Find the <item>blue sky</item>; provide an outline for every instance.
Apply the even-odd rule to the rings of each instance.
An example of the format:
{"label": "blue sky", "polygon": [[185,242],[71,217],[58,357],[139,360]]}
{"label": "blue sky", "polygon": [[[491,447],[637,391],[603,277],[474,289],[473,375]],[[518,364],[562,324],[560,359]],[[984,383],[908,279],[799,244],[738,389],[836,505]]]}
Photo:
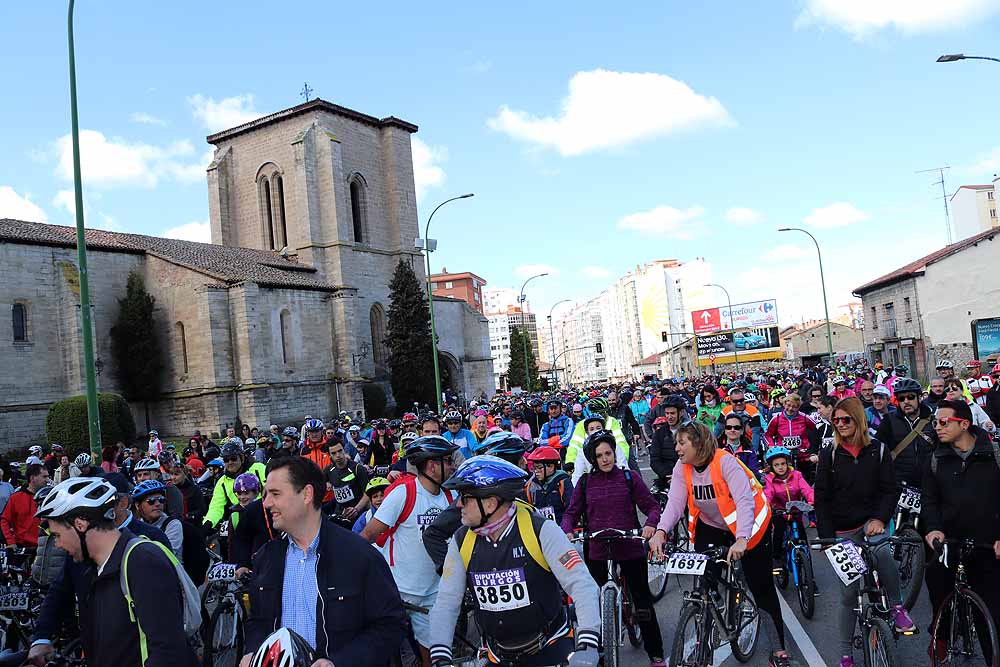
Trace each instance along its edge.
{"label": "blue sky", "polygon": [[[981,61],[936,64],[938,54],[955,52],[999,56],[1000,0],[793,0],[762,3],[598,2],[560,3],[393,3],[338,5],[301,0],[284,3],[237,2],[159,4],[77,0],[77,47],[88,225],[148,234],[197,234],[207,219],[205,135],[229,123],[295,105],[304,80],[325,99],[377,116],[396,115],[420,125],[415,151],[421,218],[447,196],[472,191],[476,198],[454,203],[436,215],[431,236],[441,240],[433,265],[479,273],[492,285],[517,288],[534,267],[551,267],[553,275],[533,282],[529,293],[537,311],[563,298],[586,300],[633,266],[655,259],[704,257],[736,301],[776,297],[783,321],[821,315],[818,272],[805,236],[774,232],[778,225],[807,226],[823,244],[831,306],[847,302],[851,288],[945,244],[943,213],[933,176],[915,171],[947,164],[949,191],[964,183],[988,182],[1000,168],[1000,64]],[[5,3],[0,19],[3,95],[0,114],[0,214],[72,225],[67,155],[69,123],[64,6],[48,3]]]}

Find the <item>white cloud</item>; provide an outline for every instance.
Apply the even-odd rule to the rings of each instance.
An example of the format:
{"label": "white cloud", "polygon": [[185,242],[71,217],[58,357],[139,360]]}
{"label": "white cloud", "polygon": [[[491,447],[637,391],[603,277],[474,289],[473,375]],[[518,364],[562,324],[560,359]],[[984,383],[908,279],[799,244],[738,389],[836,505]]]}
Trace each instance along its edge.
{"label": "white cloud", "polygon": [[[66,212],[75,217],[76,210],[75,201],[75,192],[72,190],[62,190],[57,193],[52,202],[54,207],[65,210]],[[86,215],[87,207],[85,203],[85,213]]]}
{"label": "white cloud", "polygon": [[837,27],[860,39],[880,30],[892,28],[907,34],[946,30],[970,24],[998,11],[1000,4],[995,0],[864,0],[807,0],[805,8],[796,21],[796,26],[817,24]]}
{"label": "white cloud", "polygon": [[132,122],[140,124],[164,126],[168,123],[164,120],[144,112],[136,112],[131,114],[130,119]]}
{"label": "white cloud", "polygon": [[493,68],[493,61],[489,59],[480,59],[468,66],[467,69],[472,72],[478,74],[482,74],[487,72]]}
{"label": "white cloud", "polygon": [[699,221],[704,212],[703,207],[695,206],[682,210],[667,206],[660,206],[650,210],[632,214],[620,219],[617,225],[618,229],[637,231],[647,234],[662,235],[685,240],[693,238],[693,228]]}
{"label": "white cloud", "polygon": [[1000,171],[1000,146],[996,146],[986,154],[979,156],[975,162],[965,166],[957,167],[956,171],[966,174],[977,182],[982,182],[987,183],[992,181],[992,176],[996,176]]}
{"label": "white cloud", "polygon": [[763,254],[763,259],[771,261],[785,261],[802,259],[811,257],[812,253],[804,247],[791,244],[776,245]]}
{"label": "white cloud", "polygon": [[411,148],[413,163],[415,189],[417,200],[421,201],[429,188],[442,186],[446,179],[446,175],[440,164],[448,159],[447,149],[442,147],[433,147],[427,144],[422,140],[414,136],[411,140]]}
{"label": "white cloud", "polygon": [[579,155],[591,151],[623,146],[641,140],[704,125],[726,126],[734,123],[718,99],[697,94],[685,83],[662,74],[594,70],[577,72],[569,82],[569,93],[562,103],[561,112],[558,117],[549,116],[541,117],[503,105],[495,117],[488,120],[489,127],[522,141],[539,146],[556,148],[563,156]]}
{"label": "white cloud", "polygon": [[550,276],[555,276],[559,275],[559,270],[551,266],[544,264],[529,264],[525,265],[519,265],[514,270],[515,275],[522,278],[528,278],[542,273],[546,273]]}
{"label": "white cloud", "polygon": [[200,222],[195,221],[167,229],[162,235],[167,238],[207,243],[211,243],[211,235],[210,224],[208,221]]}
{"label": "white cloud", "polygon": [[11,186],[0,186],[0,218],[7,218],[33,222],[47,222],[47,216],[43,209],[31,201],[29,193],[21,196]]}
{"label": "white cloud", "polygon": [[[184,140],[163,147],[140,143],[132,143],[120,138],[108,138],[103,133],[93,130],[81,130],[80,144],[82,175],[85,186],[102,187],[136,186],[154,188],[162,177],[169,177],[184,182],[191,182],[191,171],[197,166],[184,159],[194,153],[194,148],[190,141]],[[70,135],[66,135],[55,141],[55,152],[57,156],[56,174],[69,182],[73,179],[72,145]],[[202,169],[201,177],[205,177]]]}
{"label": "white cloud", "polygon": [[763,220],[763,215],[757,211],[744,207],[731,207],[725,213],[724,219],[730,223],[739,226],[749,226],[757,223]]}
{"label": "white cloud", "polygon": [[217,101],[213,98],[197,94],[187,98],[187,102],[192,108],[194,116],[207,129],[211,132],[216,132],[235,127],[256,119],[264,115],[254,109],[254,95],[248,94],[230,97]]}
{"label": "white cloud", "polygon": [[845,202],[837,202],[824,207],[814,209],[809,215],[804,218],[804,222],[810,226],[820,229],[828,229],[845,226],[868,220],[870,215]]}
{"label": "white cloud", "polygon": [[607,278],[611,276],[611,272],[606,268],[598,266],[589,265],[582,268],[580,273],[589,278],[594,278],[596,279]]}

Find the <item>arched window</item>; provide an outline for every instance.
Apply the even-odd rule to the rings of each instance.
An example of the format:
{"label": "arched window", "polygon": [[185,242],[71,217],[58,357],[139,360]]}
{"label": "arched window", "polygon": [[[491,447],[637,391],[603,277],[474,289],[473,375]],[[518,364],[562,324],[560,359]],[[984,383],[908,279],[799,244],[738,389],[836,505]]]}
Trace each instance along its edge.
{"label": "arched window", "polygon": [[385,319],[384,311],[381,305],[375,303],[370,310],[370,322],[371,344],[373,360],[377,368],[386,364]]}
{"label": "arched window", "polygon": [[274,217],[278,234],[274,244],[275,248],[283,248],[288,246],[285,211],[283,179],[280,175],[274,174],[273,181],[275,185],[276,205],[276,209]]}
{"label": "arched window", "polygon": [[260,205],[263,228],[263,234],[265,247],[274,250],[274,224],[272,202],[271,189],[269,180],[265,177],[260,181]]}
{"label": "arched window", "polygon": [[27,309],[24,303],[14,303],[12,307],[12,315],[13,337],[13,342],[28,342],[27,317]]}
{"label": "arched window", "polygon": [[188,355],[186,343],[185,328],[182,322],[176,322],[175,327],[175,333],[177,341],[177,352],[181,360],[183,374],[187,375],[189,371]]}
{"label": "arched window", "polygon": [[351,179],[349,188],[354,241],[360,243],[365,242],[366,212],[365,189],[365,183],[363,179],[359,174],[355,174]]}
{"label": "arched window", "polygon": [[289,348],[291,341],[291,329],[290,314],[286,309],[280,313],[280,337],[282,360],[284,364],[288,364],[291,360],[291,356]]}

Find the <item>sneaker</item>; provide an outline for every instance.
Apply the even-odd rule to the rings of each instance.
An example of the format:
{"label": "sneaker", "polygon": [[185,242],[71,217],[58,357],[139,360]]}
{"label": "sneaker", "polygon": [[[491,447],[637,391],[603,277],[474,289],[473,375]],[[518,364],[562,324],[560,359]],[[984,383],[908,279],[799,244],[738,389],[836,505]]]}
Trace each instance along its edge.
{"label": "sneaker", "polygon": [[853,657],[849,656],[842,656],[840,660],[839,667],[854,667]]}
{"label": "sneaker", "polygon": [[779,654],[772,654],[769,659],[768,663],[769,667],[790,667],[791,664],[789,656],[786,651]]}
{"label": "sneaker", "polygon": [[910,617],[907,611],[903,605],[900,604],[893,607],[892,612],[894,623],[894,629],[899,633],[905,633],[914,631],[916,626]]}
{"label": "sneaker", "polygon": [[666,667],[666,663],[664,659],[659,657],[657,658],[652,658],[650,662],[650,667]]}

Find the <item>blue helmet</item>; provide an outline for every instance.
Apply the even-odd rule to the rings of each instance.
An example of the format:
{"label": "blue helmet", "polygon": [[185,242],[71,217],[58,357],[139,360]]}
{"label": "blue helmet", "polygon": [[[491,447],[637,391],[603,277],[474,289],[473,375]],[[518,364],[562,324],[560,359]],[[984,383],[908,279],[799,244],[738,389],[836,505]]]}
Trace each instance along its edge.
{"label": "blue helmet", "polygon": [[306,431],[320,431],[324,429],[324,425],[322,421],[318,419],[312,418],[305,422],[303,430]]}
{"label": "blue helmet", "polygon": [[135,486],[131,494],[131,499],[134,501],[138,501],[148,495],[155,493],[163,493],[166,487],[163,483],[157,480],[146,480]]}
{"label": "blue helmet", "polygon": [[773,459],[783,457],[787,459],[791,459],[791,453],[789,449],[783,446],[772,446],[765,452],[765,460],[769,465]]}
{"label": "blue helmet", "polygon": [[477,447],[476,451],[500,457],[509,456],[520,456],[524,454],[527,448],[525,441],[519,436],[510,432],[500,431],[489,436]]}
{"label": "blue helmet", "polygon": [[224,461],[220,458],[215,458],[208,461],[206,465],[210,467],[215,466],[222,468],[225,466]]}
{"label": "blue helmet", "polygon": [[453,490],[461,494],[482,498],[494,496],[506,500],[513,500],[523,489],[529,474],[517,466],[498,457],[486,454],[466,460],[442,486],[446,489]]}

